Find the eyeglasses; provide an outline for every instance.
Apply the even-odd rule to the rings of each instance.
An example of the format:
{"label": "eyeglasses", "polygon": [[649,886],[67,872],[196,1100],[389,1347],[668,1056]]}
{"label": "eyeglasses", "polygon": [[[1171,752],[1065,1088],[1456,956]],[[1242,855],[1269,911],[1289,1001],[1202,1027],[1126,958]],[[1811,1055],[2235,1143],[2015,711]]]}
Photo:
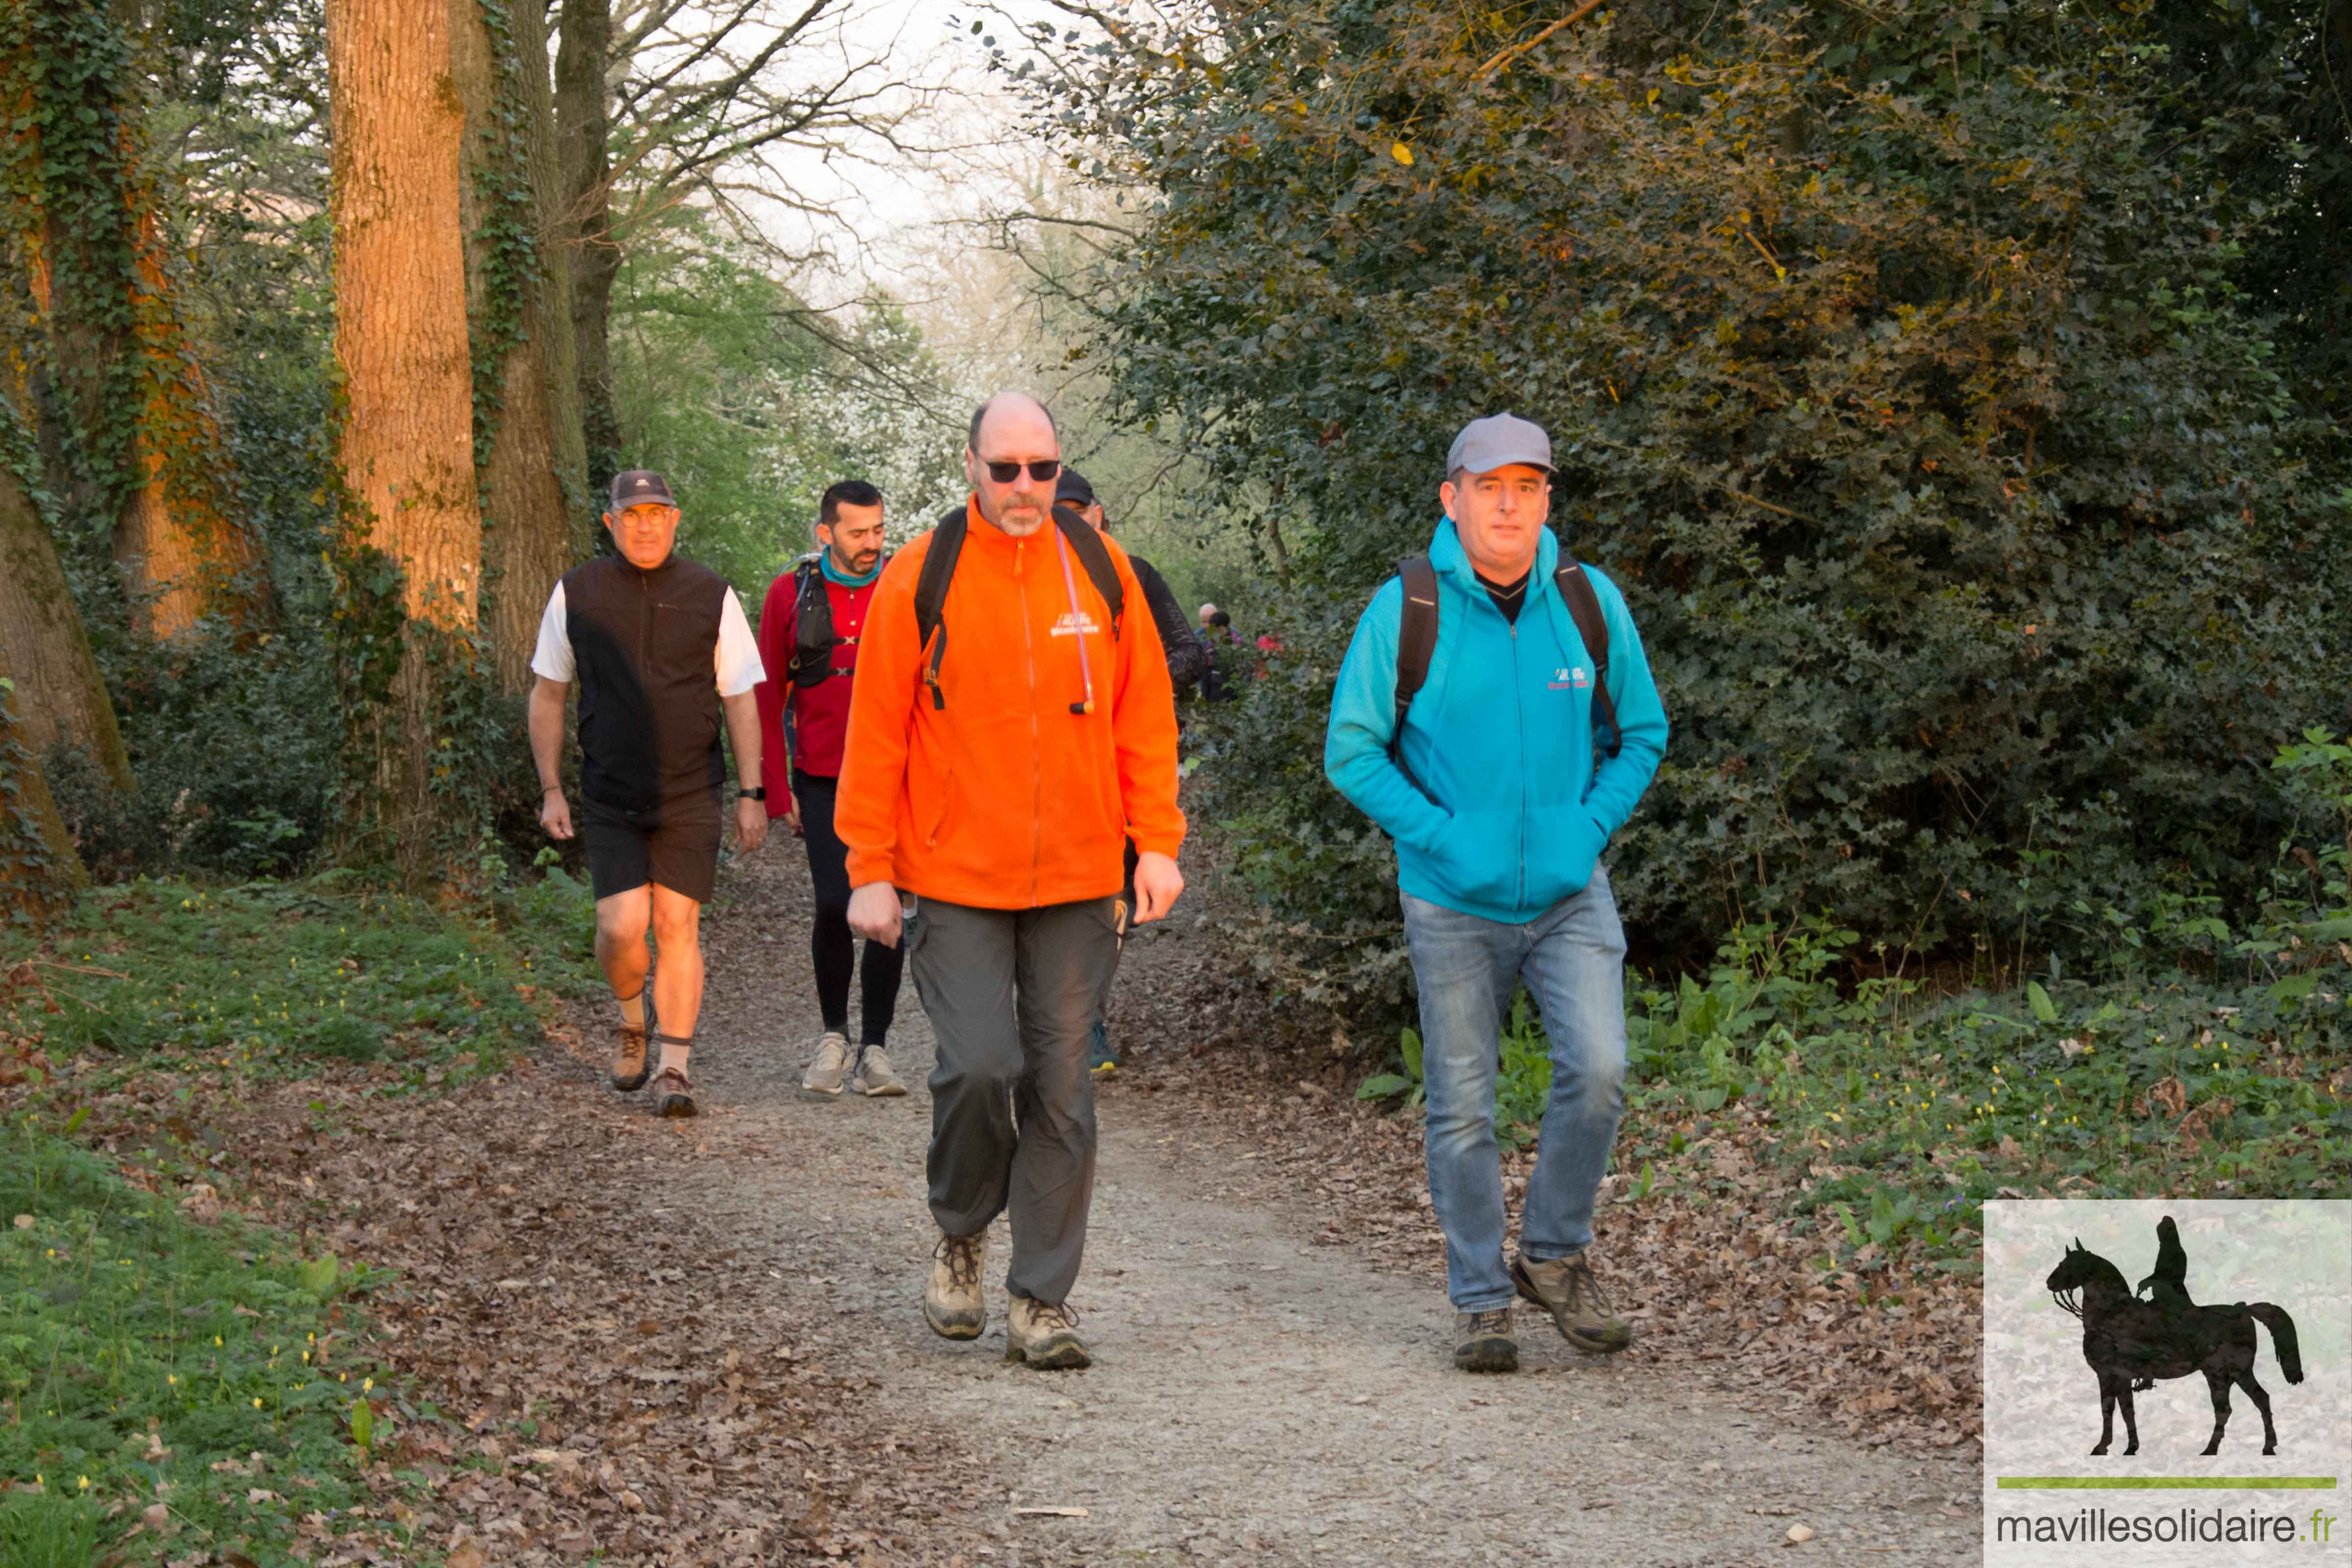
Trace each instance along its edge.
{"label": "eyeglasses", "polygon": [[[1024,466],[1018,462],[984,461],[983,465],[993,481],[999,484],[1011,484],[1016,482]],[[1059,459],[1041,459],[1025,464],[1029,477],[1035,482],[1044,483],[1055,480],[1060,472],[1061,465]]]}

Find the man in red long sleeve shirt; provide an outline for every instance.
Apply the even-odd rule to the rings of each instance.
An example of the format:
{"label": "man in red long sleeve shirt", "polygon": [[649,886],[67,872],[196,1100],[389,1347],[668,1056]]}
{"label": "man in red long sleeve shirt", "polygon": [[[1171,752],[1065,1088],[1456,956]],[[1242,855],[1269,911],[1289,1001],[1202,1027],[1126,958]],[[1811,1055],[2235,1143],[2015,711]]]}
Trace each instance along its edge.
{"label": "man in red long sleeve shirt", "polygon": [[[846,917],[851,893],[843,843],[835,831],[835,802],[860,641],[877,582],[885,563],[885,499],[870,483],[848,479],[824,491],[816,532],[820,552],[773,580],[760,616],[759,642],[770,677],[755,689],[763,734],[762,754],[771,816],[786,816],[803,835],[816,899],[811,946],[824,1031],[803,1080],[805,1090],[836,1096],[844,1086],[868,1097],[905,1094],[884,1046],[901,981],[902,955],[898,946],[866,942],[862,963],[860,1044],[853,1049],[848,1038],[848,996],[857,954]],[[794,719],[788,742],[782,718],[788,706]]]}

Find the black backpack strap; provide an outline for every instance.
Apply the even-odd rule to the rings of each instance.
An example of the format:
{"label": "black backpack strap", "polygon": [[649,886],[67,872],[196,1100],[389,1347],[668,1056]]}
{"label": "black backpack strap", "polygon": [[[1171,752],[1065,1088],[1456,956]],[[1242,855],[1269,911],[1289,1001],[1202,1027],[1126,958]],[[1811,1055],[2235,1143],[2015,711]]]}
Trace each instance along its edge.
{"label": "black backpack strap", "polygon": [[1073,507],[1059,503],[1051,510],[1054,521],[1079,560],[1109,610],[1113,640],[1119,637],[1125,605],[1123,586],[1114,563],[1097,531]]}
{"label": "black backpack strap", "polygon": [[1570,559],[1556,569],[1555,585],[1569,610],[1594,667],[1591,710],[1596,748],[1605,758],[1615,758],[1622,748],[1622,734],[1607,683],[1611,644],[1605,617],[1590,578],[1581,563]]}
{"label": "black backpack strap", "polygon": [[805,689],[819,686],[832,675],[832,653],[839,640],[833,634],[830,603],[824,588],[822,574],[814,556],[798,562],[794,568],[794,639],[787,668],[793,685]]}
{"label": "black backpack strap", "polygon": [[922,679],[929,688],[935,710],[945,707],[938,676],[944,652],[945,630],[940,615],[967,531],[968,515],[964,508],[959,507],[942,516],[935,528],[919,573],[913,601],[920,647],[927,650]]}
{"label": "black backpack strap", "polygon": [[1394,700],[1394,724],[1389,750],[1392,757],[1399,757],[1403,726],[1410,705],[1427,679],[1437,640],[1439,626],[1438,579],[1433,564],[1424,553],[1404,558],[1398,566],[1402,590]]}

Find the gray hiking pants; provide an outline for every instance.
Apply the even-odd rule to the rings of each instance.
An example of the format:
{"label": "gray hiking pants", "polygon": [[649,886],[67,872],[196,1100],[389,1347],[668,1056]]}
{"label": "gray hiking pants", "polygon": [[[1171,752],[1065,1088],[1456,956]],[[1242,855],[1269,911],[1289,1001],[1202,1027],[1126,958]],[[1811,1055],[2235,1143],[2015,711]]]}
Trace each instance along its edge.
{"label": "gray hiking pants", "polygon": [[1010,1206],[1013,1245],[1007,1289],[1047,1304],[1065,1301],[1079,1271],[1096,1166],[1097,1135],[1093,1088],[1086,1059],[1089,1035],[1103,1008],[1118,947],[1110,897],[1024,910],[998,910],[920,900],[906,940],[909,968],[934,1032],[938,1062],[929,1079],[934,1127],[928,1162],[929,1207],[941,1230],[956,1237],[979,1233]]}

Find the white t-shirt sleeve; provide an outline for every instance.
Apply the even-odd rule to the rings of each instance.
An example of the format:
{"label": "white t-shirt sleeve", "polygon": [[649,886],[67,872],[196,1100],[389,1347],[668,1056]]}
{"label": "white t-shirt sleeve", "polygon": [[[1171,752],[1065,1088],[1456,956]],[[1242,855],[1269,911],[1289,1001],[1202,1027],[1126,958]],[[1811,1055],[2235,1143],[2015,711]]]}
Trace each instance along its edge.
{"label": "white t-shirt sleeve", "polygon": [[569,637],[565,592],[562,580],[557,582],[542,616],[531,668],[535,674],[551,681],[570,684],[576,675],[576,662]]}
{"label": "white t-shirt sleeve", "polygon": [[737,595],[730,587],[724,595],[715,660],[718,689],[721,697],[731,697],[749,692],[767,679],[755,638]]}

